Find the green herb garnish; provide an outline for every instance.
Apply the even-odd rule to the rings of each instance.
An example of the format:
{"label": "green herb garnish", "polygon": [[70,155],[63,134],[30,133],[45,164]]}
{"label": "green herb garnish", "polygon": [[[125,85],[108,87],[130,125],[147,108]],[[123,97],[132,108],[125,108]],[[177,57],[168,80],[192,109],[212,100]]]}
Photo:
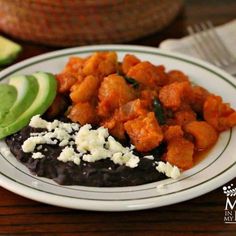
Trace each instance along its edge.
{"label": "green herb garnish", "polygon": [[155,115],[157,120],[158,120],[159,124],[161,125],[165,124],[165,118],[163,109],[160,103],[157,98],[154,98],[153,102],[154,110]]}
{"label": "green herb garnish", "polygon": [[131,84],[133,88],[137,89],[138,87],[139,89],[139,83],[134,79],[130,77],[124,76],[125,79],[127,83]]}

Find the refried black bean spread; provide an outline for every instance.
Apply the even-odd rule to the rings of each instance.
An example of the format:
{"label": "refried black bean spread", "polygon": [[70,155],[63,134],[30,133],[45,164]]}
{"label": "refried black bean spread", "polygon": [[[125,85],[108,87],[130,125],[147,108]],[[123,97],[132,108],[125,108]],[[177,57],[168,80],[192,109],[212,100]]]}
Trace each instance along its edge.
{"label": "refried black bean spread", "polygon": [[[134,186],[161,180],[167,178],[166,175],[156,170],[157,165],[161,160],[162,154],[166,151],[166,147],[164,144],[159,146],[157,149],[149,153],[142,154],[135,151],[134,146],[131,153],[138,157],[138,162],[135,167],[130,164],[130,166],[122,159],[124,162],[123,164],[119,162],[121,159],[107,158],[105,156],[95,161],[91,161],[91,154],[87,151],[82,154],[78,151],[78,147],[76,143],[80,142],[82,146],[82,130],[81,132],[81,136],[72,141],[71,137],[75,136],[76,132],[72,129],[70,132],[70,136],[66,137],[67,143],[60,135],[56,136],[53,132],[58,128],[61,133],[63,131],[57,127],[49,131],[44,127],[36,128],[31,126],[27,126],[19,132],[7,137],[6,142],[10,149],[17,159],[27,167],[35,175],[52,179],[59,184],[64,185],[75,185],[103,187]],[[23,146],[27,146],[25,142],[28,138],[34,139],[37,135],[41,137],[51,133],[50,142],[45,142],[37,141],[33,148],[33,151],[22,151],[24,150]],[[77,156],[76,162],[70,155],[71,160],[65,159],[66,155],[62,156],[63,150],[68,149]],[[117,144],[115,140],[112,136],[104,138],[106,145],[110,142],[110,145]],[[121,146],[125,148],[125,143]],[[90,131],[93,130],[90,126]],[[116,146],[112,148],[115,150]],[[89,138],[91,141],[91,135]]]}

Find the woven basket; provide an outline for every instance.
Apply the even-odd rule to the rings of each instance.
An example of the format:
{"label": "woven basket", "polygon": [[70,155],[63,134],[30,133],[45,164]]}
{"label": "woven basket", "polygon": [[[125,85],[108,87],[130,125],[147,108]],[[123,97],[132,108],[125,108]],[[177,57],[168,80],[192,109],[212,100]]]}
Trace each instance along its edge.
{"label": "woven basket", "polygon": [[160,30],[169,24],[177,14],[183,4],[183,0],[89,0],[0,0],[0,29],[4,32],[18,38],[47,45],[60,46],[66,46],[81,45],[99,43],[117,43],[130,41],[155,32]]}

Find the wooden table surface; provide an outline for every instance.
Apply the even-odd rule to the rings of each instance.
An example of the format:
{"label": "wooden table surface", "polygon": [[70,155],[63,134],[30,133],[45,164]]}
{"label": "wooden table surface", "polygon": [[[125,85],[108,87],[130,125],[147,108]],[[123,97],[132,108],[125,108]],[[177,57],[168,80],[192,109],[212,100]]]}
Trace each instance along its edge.
{"label": "wooden table surface", "polygon": [[[110,213],[73,210],[56,207],[40,203],[21,197],[0,187],[0,235],[15,235],[19,234],[32,235],[80,235],[84,236],[95,235],[136,235],[217,235],[230,236],[236,235],[236,224],[224,224],[224,214],[225,196],[222,191],[222,188],[217,189],[203,196],[181,203],[169,206],[148,210],[133,212],[122,212]],[[187,34],[186,29],[187,25],[210,19],[216,25],[224,23],[233,19],[236,17],[236,0],[187,0],[183,11],[168,28],[159,33],[131,42],[133,44],[156,46],[163,40],[169,38],[178,38]],[[17,61],[18,61],[56,49],[18,41],[23,46],[24,50]],[[236,184],[236,178],[228,183]]]}

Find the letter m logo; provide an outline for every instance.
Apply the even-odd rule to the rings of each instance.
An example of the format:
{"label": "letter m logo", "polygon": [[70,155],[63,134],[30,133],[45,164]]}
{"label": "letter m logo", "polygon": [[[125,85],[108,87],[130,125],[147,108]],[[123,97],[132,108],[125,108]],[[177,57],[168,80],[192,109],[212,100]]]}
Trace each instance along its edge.
{"label": "letter m logo", "polygon": [[231,211],[232,209],[233,210],[236,205],[236,200],[235,198],[234,202],[231,202],[230,198],[227,197],[226,201],[225,210],[230,210],[228,209],[229,207]]}

